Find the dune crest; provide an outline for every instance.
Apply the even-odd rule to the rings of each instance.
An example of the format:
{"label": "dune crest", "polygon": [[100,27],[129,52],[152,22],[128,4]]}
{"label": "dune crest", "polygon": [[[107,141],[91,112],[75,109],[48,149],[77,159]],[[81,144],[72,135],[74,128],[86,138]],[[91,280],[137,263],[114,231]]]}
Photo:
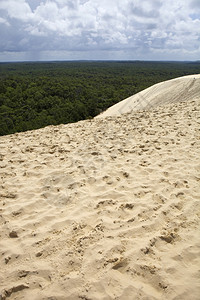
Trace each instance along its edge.
{"label": "dune crest", "polygon": [[200,74],[195,74],[193,75],[189,75],[158,83],[138,93],[123,100],[109,108],[105,111],[96,117],[97,118],[119,115],[133,111],[144,110],[152,108],[160,105],[185,101],[199,99],[200,97]]}
{"label": "dune crest", "polygon": [[200,100],[190,100],[183,102],[173,103],[146,111],[134,112],[113,117],[83,121],[74,124],[51,126],[38,130],[1,137],[0,144],[0,219],[1,223],[0,240],[0,300],[20,300],[24,299],[39,300],[76,300],[80,299],[105,300],[159,299],[166,300],[198,300],[200,289],[199,265],[200,252],[199,165],[200,150],[199,127],[199,116]]}

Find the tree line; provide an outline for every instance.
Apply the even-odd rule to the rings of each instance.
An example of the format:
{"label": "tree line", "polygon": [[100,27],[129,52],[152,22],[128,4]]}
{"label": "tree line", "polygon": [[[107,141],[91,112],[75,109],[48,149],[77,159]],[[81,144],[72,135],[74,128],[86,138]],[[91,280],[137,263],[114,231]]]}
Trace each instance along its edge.
{"label": "tree line", "polygon": [[37,129],[49,125],[54,125],[70,123],[85,119],[92,118],[114,104],[156,83],[177,77],[197,73],[200,71],[200,65],[198,62],[194,63],[162,62],[147,62],[135,61],[125,62],[121,61],[115,62],[96,62],[81,61],[77,62],[37,62],[33,63],[29,62],[19,63],[0,63],[0,135],[4,135],[22,131]]}

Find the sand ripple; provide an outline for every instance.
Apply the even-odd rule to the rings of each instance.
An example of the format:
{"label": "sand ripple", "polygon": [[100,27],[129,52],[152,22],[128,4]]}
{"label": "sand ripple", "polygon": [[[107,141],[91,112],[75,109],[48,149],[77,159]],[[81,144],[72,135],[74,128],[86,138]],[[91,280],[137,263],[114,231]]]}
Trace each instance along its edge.
{"label": "sand ripple", "polygon": [[125,114],[121,116],[80,122],[73,124],[47,127],[43,129],[1,137],[0,160],[0,220],[1,224],[0,241],[0,257],[1,261],[0,278],[0,299],[36,299],[63,299],[108,300],[149,299],[198,300],[200,292],[199,267],[200,248],[199,227],[199,183],[200,179],[199,152],[199,114],[200,100],[165,105],[151,110]]}

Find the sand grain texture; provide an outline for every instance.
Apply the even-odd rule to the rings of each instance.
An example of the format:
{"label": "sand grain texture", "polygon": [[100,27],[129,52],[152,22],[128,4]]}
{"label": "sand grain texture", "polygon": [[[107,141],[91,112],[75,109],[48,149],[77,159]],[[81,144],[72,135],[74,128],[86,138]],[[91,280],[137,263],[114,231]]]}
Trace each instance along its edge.
{"label": "sand grain texture", "polygon": [[200,180],[199,151],[199,114],[200,100],[190,100],[185,102],[173,103],[146,111],[128,113],[118,117],[103,118],[54,127],[50,126],[39,130],[0,137],[0,220],[1,224],[0,239],[0,299],[62,300],[67,299],[104,300],[113,299],[117,300],[148,299],[198,300],[200,293],[200,282],[199,187]]}

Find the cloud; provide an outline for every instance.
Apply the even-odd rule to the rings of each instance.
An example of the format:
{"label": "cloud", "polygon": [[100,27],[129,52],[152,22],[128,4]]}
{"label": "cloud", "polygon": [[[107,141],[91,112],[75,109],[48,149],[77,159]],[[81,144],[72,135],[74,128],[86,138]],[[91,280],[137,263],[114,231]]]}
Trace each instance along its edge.
{"label": "cloud", "polygon": [[29,21],[32,17],[33,15],[31,10],[28,4],[23,0],[17,0],[19,1],[13,0],[1,0],[0,5],[0,10],[6,12],[9,19],[18,19],[22,21]]}
{"label": "cloud", "polygon": [[144,18],[150,18],[148,19],[158,18],[160,14],[160,12],[159,10],[162,5],[160,0],[150,1],[145,0],[143,1],[131,1],[129,2],[130,12],[134,15]]}
{"label": "cloud", "polygon": [[45,0],[41,1],[31,0],[0,0],[0,38],[2,42],[0,46],[0,59],[9,53],[13,52],[34,53],[38,52],[37,57],[40,57],[40,53],[51,53],[60,57],[59,52],[67,55],[73,57],[72,53],[78,53],[80,59],[93,56],[95,52],[101,57],[108,58],[110,53],[115,54],[112,59],[154,59],[158,57],[157,53],[164,56],[158,59],[166,59],[170,58],[179,59],[199,59],[200,21],[200,0],[189,0],[185,1],[179,0],[142,0]]}
{"label": "cloud", "polygon": [[194,0],[190,1],[190,8],[192,9],[196,9],[194,10],[198,9],[200,12],[200,1],[198,0]]}
{"label": "cloud", "polygon": [[0,24],[4,24],[8,26],[10,25],[8,21],[4,18],[0,17]]}

